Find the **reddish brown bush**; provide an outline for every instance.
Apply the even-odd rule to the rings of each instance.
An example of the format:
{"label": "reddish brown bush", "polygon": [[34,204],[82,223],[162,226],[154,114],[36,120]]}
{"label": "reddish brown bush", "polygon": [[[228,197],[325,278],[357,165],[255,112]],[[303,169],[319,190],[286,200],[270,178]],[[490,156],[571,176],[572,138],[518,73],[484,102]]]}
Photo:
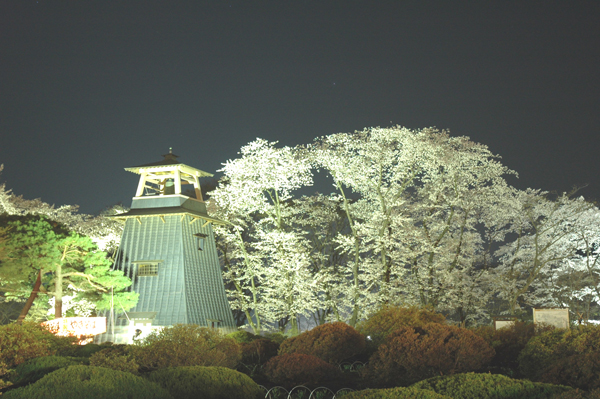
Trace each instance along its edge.
{"label": "reddish brown bush", "polygon": [[374,351],[385,339],[389,335],[393,332],[403,327],[420,327],[430,323],[434,323],[445,324],[445,317],[427,308],[420,308],[415,306],[409,307],[384,306],[365,321],[358,326],[357,330],[368,338],[369,346]]}
{"label": "reddish brown bush", "polygon": [[305,385],[309,387],[315,387],[324,384],[329,384],[339,379],[341,375],[341,371],[336,367],[314,356],[297,353],[293,354],[286,354],[274,357],[265,364],[264,368],[264,372],[267,377],[272,383],[289,388],[298,385]]}
{"label": "reddish brown bush", "polygon": [[404,386],[433,376],[446,375],[478,370],[490,361],[494,354],[494,350],[481,338],[469,330],[453,326],[432,323],[421,327],[403,327],[391,334],[371,358],[368,365],[362,372],[366,385],[373,387]]}
{"label": "reddish brown bush", "polygon": [[363,336],[351,326],[341,322],[335,322],[318,326],[295,337],[284,340],[279,349],[279,355],[283,354],[300,353],[315,356],[329,363],[335,364],[352,357],[363,352],[365,348],[365,340]]}

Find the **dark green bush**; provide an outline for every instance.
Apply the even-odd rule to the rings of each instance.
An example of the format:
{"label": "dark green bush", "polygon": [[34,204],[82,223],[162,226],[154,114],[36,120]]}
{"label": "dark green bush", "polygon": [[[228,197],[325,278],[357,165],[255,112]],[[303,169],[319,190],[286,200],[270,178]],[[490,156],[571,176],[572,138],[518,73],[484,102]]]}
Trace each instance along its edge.
{"label": "dark green bush", "polygon": [[371,387],[382,387],[405,386],[433,376],[453,374],[479,370],[493,357],[494,351],[483,339],[469,330],[453,326],[432,323],[421,327],[404,327],[389,335],[385,341],[370,359],[368,365],[360,371],[363,377],[365,385]]}
{"label": "dark green bush", "polygon": [[57,351],[72,345],[75,339],[66,337],[58,337],[53,334],[43,327],[36,323],[25,322],[21,325],[14,323],[0,326],[0,365],[4,364],[8,368],[12,368],[30,359],[43,356],[54,355]]}
{"label": "dark green bush", "polygon": [[242,358],[241,363],[247,366],[254,365],[260,366],[265,363],[273,357],[277,355],[280,345],[273,341],[266,339],[258,339],[248,343],[241,343],[240,346],[242,353]]}
{"label": "dark green bush", "polygon": [[144,340],[139,349],[135,351],[135,359],[142,369],[151,370],[168,367],[191,366],[215,366],[235,368],[241,359],[241,351],[239,345],[234,339],[225,337],[220,331],[191,324],[179,324],[172,327],[168,327],[151,334]]}
{"label": "dark green bush", "polygon": [[295,337],[290,338],[286,340],[280,345],[279,352],[280,355],[286,354],[299,353],[315,356],[329,363],[335,364],[361,353],[365,350],[365,338],[357,331],[353,327],[341,322],[334,322],[320,325]]}
{"label": "dark green bush", "polygon": [[241,343],[249,343],[253,341],[261,338],[261,337],[244,330],[239,330],[232,333],[227,334],[226,337],[234,339],[236,342]]}
{"label": "dark green bush", "polygon": [[169,393],[157,384],[131,374],[99,367],[87,366],[70,366],[70,367],[57,370],[45,376],[33,384],[7,392],[3,395],[1,399],[140,399],[174,399]]}
{"label": "dark green bush", "polygon": [[336,367],[314,356],[296,353],[297,354],[286,354],[277,356],[268,361],[264,367],[264,372],[267,377],[272,383],[289,388],[298,385],[305,385],[311,387],[316,387],[324,384],[328,386],[333,386],[341,377],[341,371]]}
{"label": "dark green bush", "polygon": [[87,359],[74,357],[52,356],[46,356],[28,360],[28,361],[17,366],[12,374],[11,379],[14,384],[21,384],[35,382],[47,374],[59,369],[74,365],[79,365],[88,363]]}
{"label": "dark green bush", "polygon": [[600,388],[600,353],[582,353],[555,360],[550,366],[544,368],[544,372],[539,379],[542,382],[572,386],[586,390],[590,390]]}
{"label": "dark green bush", "polygon": [[558,329],[545,332],[532,338],[527,344],[518,358],[520,371],[530,380],[569,384],[574,387],[586,389],[592,389],[600,386],[599,363],[597,359],[600,355],[600,326],[581,326],[570,330]]}
{"label": "dark green bush", "polygon": [[265,396],[260,388],[254,381],[244,374],[224,367],[212,367],[192,366],[190,367],[179,367],[163,369],[154,371],[145,376],[149,380],[157,383],[172,394],[176,399],[258,399]]}
{"label": "dark green bush", "polygon": [[496,354],[490,363],[491,367],[501,368],[516,371],[518,368],[518,356],[532,337],[554,328],[550,326],[537,326],[531,323],[517,321],[510,326],[502,328],[497,330],[493,327],[489,326],[479,327],[471,330],[476,334],[482,337],[491,347],[495,349]]}
{"label": "dark green bush", "polygon": [[277,343],[280,344],[288,338],[283,334],[278,332],[272,332],[270,333],[265,333],[263,336],[263,338],[268,339]]}
{"label": "dark green bush", "polygon": [[73,345],[69,348],[64,349],[59,351],[59,355],[63,356],[78,357],[84,357],[89,358],[91,355],[104,349],[108,346],[104,345],[101,345],[90,343],[85,345]]}
{"label": "dark green bush", "polygon": [[109,368],[115,370],[127,372],[134,374],[139,374],[140,365],[136,362],[135,357],[136,352],[142,350],[134,346],[126,345],[111,345],[113,346],[106,347],[98,352],[94,353],[89,360],[91,366],[95,366]]}
{"label": "dark green bush", "polygon": [[449,396],[446,396],[432,391],[412,388],[408,388],[396,387],[398,388],[378,389],[371,389],[351,392],[342,396],[345,399],[453,399]]}
{"label": "dark green bush", "polygon": [[367,346],[371,355],[381,343],[383,343],[387,336],[402,327],[420,327],[430,323],[434,323],[445,324],[445,317],[427,308],[420,308],[415,306],[409,307],[399,307],[386,305],[357,326],[357,330],[367,338]]}
{"label": "dark green bush", "polygon": [[455,399],[469,399],[473,398],[484,399],[518,399],[522,398],[533,399],[549,399],[558,394],[571,390],[569,387],[540,383],[534,383],[527,380],[517,380],[502,375],[494,374],[484,374],[466,373],[449,376],[444,376],[434,377],[417,383],[411,386],[413,388],[423,389],[432,391],[449,396]]}

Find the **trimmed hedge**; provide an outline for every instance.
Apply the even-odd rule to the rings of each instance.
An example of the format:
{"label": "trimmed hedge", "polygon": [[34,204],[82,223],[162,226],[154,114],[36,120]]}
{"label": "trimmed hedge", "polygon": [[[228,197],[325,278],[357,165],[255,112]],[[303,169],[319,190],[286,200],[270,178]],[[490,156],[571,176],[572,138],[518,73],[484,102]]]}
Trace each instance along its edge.
{"label": "trimmed hedge", "polygon": [[258,399],[264,397],[264,393],[261,389],[254,381],[244,374],[224,367],[213,367],[193,366],[191,367],[179,367],[163,369],[154,371],[145,376],[149,381],[157,383],[172,394],[177,399]]}
{"label": "trimmed hedge", "polygon": [[571,390],[571,388],[563,386],[541,383],[534,383],[527,380],[518,380],[497,374],[484,374],[466,373],[449,376],[434,377],[417,383],[410,387],[415,388],[429,390],[458,399],[469,399],[473,398],[486,399],[518,399],[522,398],[533,399],[549,399],[556,395]]}
{"label": "trimmed hedge", "polygon": [[316,387],[323,384],[330,386],[341,378],[342,374],[338,368],[314,356],[296,353],[280,355],[273,358],[266,363],[263,370],[268,379],[275,384],[289,388],[299,385],[305,385],[311,387]]}
{"label": "trimmed hedge", "polygon": [[432,391],[420,389],[397,387],[399,388],[377,389],[371,389],[351,392],[343,395],[343,399],[453,399],[449,396],[446,396]]}
{"label": "trimmed hedge", "polygon": [[290,338],[281,343],[278,353],[281,355],[286,354],[298,353],[315,356],[329,363],[335,364],[361,353],[365,351],[365,338],[356,330],[352,327],[342,322],[334,322],[320,325],[295,337]]}
{"label": "trimmed hedge", "polygon": [[421,327],[404,327],[391,334],[370,359],[368,365],[360,371],[367,386],[385,387],[406,386],[421,380],[435,376],[453,374],[479,370],[493,357],[494,351],[483,339],[469,330],[453,326],[432,323]]}
{"label": "trimmed hedge", "polygon": [[70,366],[86,364],[88,360],[84,358],[57,356],[46,356],[28,360],[28,361],[17,366],[11,377],[12,382],[16,384],[21,384],[34,382],[40,379],[46,375],[56,370]]}
{"label": "trimmed hedge", "polygon": [[129,399],[174,399],[171,395],[159,385],[132,374],[99,367],[87,366],[70,366],[70,367],[57,370],[45,376],[33,384],[4,393],[1,399]]}

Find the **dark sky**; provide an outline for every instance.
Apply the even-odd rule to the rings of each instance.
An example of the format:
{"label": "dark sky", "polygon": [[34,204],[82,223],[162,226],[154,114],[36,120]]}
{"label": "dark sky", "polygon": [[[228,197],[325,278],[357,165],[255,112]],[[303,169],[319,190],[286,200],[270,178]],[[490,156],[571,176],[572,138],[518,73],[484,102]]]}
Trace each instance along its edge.
{"label": "dark sky", "polygon": [[258,137],[290,145],[308,143],[316,136],[398,124],[412,128],[436,126],[485,144],[521,175],[515,186],[564,191],[575,185],[590,184],[581,194],[600,199],[600,185],[597,174],[600,166],[600,1],[377,1],[373,0],[307,1],[94,1],[4,0],[0,2],[0,162],[6,167],[0,178],[18,194],[56,204],[79,204],[83,212],[94,213],[120,201],[129,206],[137,184],[137,177],[122,168],[157,161],[171,146],[182,162],[213,173],[243,145]]}

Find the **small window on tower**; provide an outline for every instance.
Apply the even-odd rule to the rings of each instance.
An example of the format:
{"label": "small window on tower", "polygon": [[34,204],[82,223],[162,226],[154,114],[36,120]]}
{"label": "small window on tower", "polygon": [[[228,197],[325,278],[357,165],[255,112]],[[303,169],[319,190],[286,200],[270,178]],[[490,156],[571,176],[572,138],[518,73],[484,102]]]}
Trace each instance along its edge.
{"label": "small window on tower", "polygon": [[159,263],[162,263],[162,260],[155,260],[151,261],[135,261],[131,263],[137,264],[137,277],[145,277],[158,276]]}
{"label": "small window on tower", "polygon": [[207,235],[202,233],[197,233],[193,235],[197,238],[197,244],[198,250],[203,251],[204,249],[205,241],[207,237]]}

